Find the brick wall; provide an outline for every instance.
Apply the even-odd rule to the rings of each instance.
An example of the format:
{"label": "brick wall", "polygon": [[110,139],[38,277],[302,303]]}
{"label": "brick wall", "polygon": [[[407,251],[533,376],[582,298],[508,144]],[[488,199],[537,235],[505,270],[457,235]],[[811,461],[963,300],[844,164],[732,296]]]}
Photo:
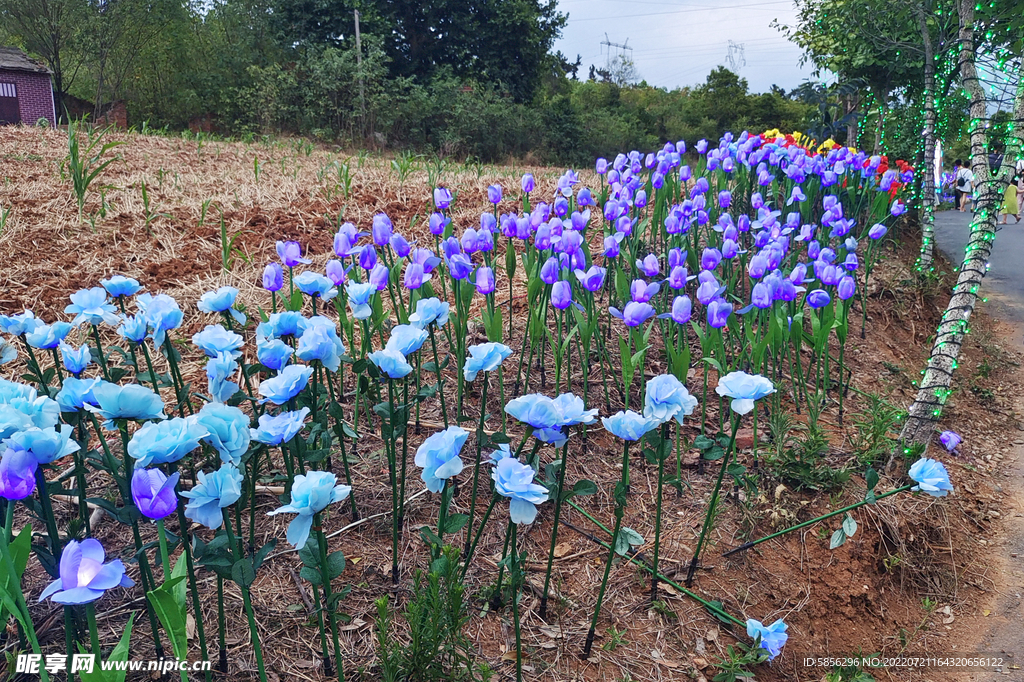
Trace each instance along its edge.
{"label": "brick wall", "polygon": [[15,83],[19,102],[20,115],[24,125],[35,125],[39,119],[44,118],[48,120],[52,127],[56,125],[52,87],[49,75],[20,71],[0,69],[0,82]]}

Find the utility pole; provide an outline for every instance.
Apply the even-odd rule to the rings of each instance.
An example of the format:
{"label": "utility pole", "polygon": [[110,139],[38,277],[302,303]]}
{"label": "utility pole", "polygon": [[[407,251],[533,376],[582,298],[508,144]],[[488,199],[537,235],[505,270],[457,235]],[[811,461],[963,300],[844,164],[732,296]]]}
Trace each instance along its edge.
{"label": "utility pole", "polygon": [[359,14],[358,10],[354,10],[355,33],[357,66],[359,86],[360,108],[360,120],[361,134],[365,136],[365,107],[364,84],[361,66],[361,40],[359,18]]}

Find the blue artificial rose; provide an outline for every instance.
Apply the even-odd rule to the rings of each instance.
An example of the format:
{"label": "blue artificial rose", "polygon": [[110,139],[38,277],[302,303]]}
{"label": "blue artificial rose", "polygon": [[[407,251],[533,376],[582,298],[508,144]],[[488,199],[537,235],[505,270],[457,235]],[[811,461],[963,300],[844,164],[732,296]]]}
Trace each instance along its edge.
{"label": "blue artificial rose", "polygon": [[241,495],[242,474],[233,464],[225,463],[216,471],[209,474],[198,472],[198,483],[189,491],[182,491],[181,496],[190,500],[185,509],[185,517],[213,530],[220,528],[223,522],[223,509],[237,502]]}
{"label": "blue artificial rose", "polygon": [[496,493],[510,499],[510,519],[515,524],[530,524],[536,519],[537,511],[536,505],[548,500],[548,493],[545,487],[533,483],[535,472],[531,466],[522,463],[511,457],[503,457],[497,461],[492,474]]}
{"label": "blue artificial rose", "polygon": [[207,362],[206,371],[208,382],[208,388],[210,396],[213,401],[222,403],[226,402],[239,391],[238,383],[230,380],[239,371],[239,366],[230,353],[222,352]]}
{"label": "blue artificial rose", "polygon": [[14,433],[3,441],[9,448],[28,452],[40,464],[48,464],[80,450],[78,443],[70,439],[74,431],[70,425],[62,424],[59,429],[52,427],[43,429],[36,427],[30,427],[21,431]]}
{"label": "blue artificial rose", "polygon": [[364,283],[350,281],[346,286],[346,293],[354,318],[358,320],[363,320],[367,319],[372,315],[373,311],[370,301],[373,296],[376,292],[374,285],[368,282]]}
{"label": "blue artificial rose", "polygon": [[183,314],[177,302],[171,297],[165,294],[152,295],[147,293],[137,297],[136,302],[142,312],[145,316],[153,338],[154,346],[158,348],[163,345],[167,332],[180,326],[183,318]]}
{"label": "blue artificial rose", "polygon": [[374,352],[368,355],[368,359],[383,373],[392,379],[397,379],[405,377],[412,372],[413,368],[406,360],[404,355],[398,351],[385,349]]}
{"label": "blue artificial rose", "polygon": [[305,417],[309,414],[310,409],[304,406],[301,410],[282,413],[276,416],[265,414],[259,417],[257,429],[250,429],[251,439],[268,445],[280,445],[289,441],[302,429]]}
{"label": "blue artificial rose", "polygon": [[473,382],[479,372],[490,372],[496,370],[501,364],[506,359],[512,354],[512,349],[505,345],[500,343],[489,342],[468,347],[469,355],[466,360],[464,368],[464,377],[466,381]]}
{"label": "blue artificial rose", "polygon": [[244,325],[247,317],[240,311],[233,308],[235,302],[239,292],[237,288],[225,286],[213,291],[205,292],[197,302],[197,307],[201,312],[228,314],[240,325]]}
{"label": "blue artificial rose", "polygon": [[674,418],[681,425],[685,417],[691,415],[697,404],[697,399],[691,395],[683,384],[675,376],[666,374],[657,376],[648,381],[645,389],[644,417],[652,421],[652,428],[663,424]]}
{"label": "blue artificial rose", "polygon": [[248,416],[238,408],[220,403],[211,402],[204,405],[197,416],[197,422],[208,432],[202,441],[213,447],[219,454],[222,462],[239,466],[242,457],[248,449],[251,439],[250,421]]}
{"label": "blue artificial rose", "polygon": [[84,345],[77,349],[63,342],[59,347],[63,365],[72,375],[79,376],[93,360],[88,346]]}
{"label": "blue artificial rose", "polygon": [[409,324],[407,325],[399,325],[393,328],[387,343],[384,349],[400,352],[403,356],[407,356],[419,350],[428,337],[428,332],[422,328],[414,325]]}
{"label": "blue artificial rose", "polygon": [[288,402],[305,388],[312,374],[312,366],[290,365],[280,371],[277,376],[263,380],[259,385],[258,392],[263,398],[260,403],[270,402],[276,405],[281,405]]}
{"label": "blue artificial rose", "polygon": [[770,379],[760,375],[752,375],[739,371],[734,371],[720,378],[715,391],[721,396],[732,398],[731,409],[739,415],[745,415],[754,409],[755,401],[776,391]]}
{"label": "blue artificial rose", "polygon": [[337,329],[334,322],[325,317],[317,316],[310,319],[306,330],[301,337],[297,347],[296,356],[303,361],[309,362],[316,360],[320,362],[331,372],[336,372],[340,369],[341,356],[345,354],[345,347],[337,333]]}
{"label": "blue artificial rose", "polygon": [[147,319],[144,314],[138,314],[134,316],[126,316],[122,318],[122,322],[117,328],[117,333],[123,338],[132,343],[137,345],[143,343],[149,331],[149,324]]}
{"label": "blue artificial rose", "polygon": [[106,290],[100,286],[86,289],[82,289],[70,295],[71,303],[65,309],[65,313],[76,315],[72,323],[75,327],[84,324],[97,325],[104,322],[112,326],[118,325],[120,319],[115,313],[116,307],[109,303]]}
{"label": "blue artificial rose", "polygon": [[468,438],[469,432],[457,426],[451,426],[444,430],[433,434],[426,439],[417,450],[414,462],[423,469],[421,477],[430,492],[440,492],[444,488],[446,480],[460,473],[464,467],[460,457],[460,452]]}
{"label": "blue artificial rose", "polygon": [[64,381],[60,390],[55,397],[61,412],[75,412],[84,409],[86,405],[97,406],[91,390],[103,380],[99,379],[81,379],[74,377],[68,377]]}
{"label": "blue artificial rose", "polygon": [[912,487],[913,491],[923,491],[934,497],[943,497],[953,490],[947,471],[942,463],[936,460],[923,457],[912,465],[907,475],[919,485]]}
{"label": "blue artificial rose", "polygon": [[448,302],[443,302],[436,298],[428,298],[426,299],[419,299],[416,304],[416,310],[409,318],[410,324],[425,329],[431,324],[435,324],[437,328],[443,327],[447,322],[449,317],[450,305]]}
{"label": "blue artificial rose", "polygon": [[25,340],[28,345],[37,349],[50,350],[58,347],[73,327],[70,323],[64,322],[56,322],[51,325],[41,325],[25,335]]}
{"label": "blue artificial rose", "polygon": [[621,411],[610,417],[602,418],[602,423],[607,430],[615,436],[625,441],[638,441],[649,431],[658,425],[637,412],[628,411]]}
{"label": "blue artificial rose", "polygon": [[287,365],[289,359],[294,352],[293,348],[279,339],[274,339],[270,340],[262,340],[257,342],[257,356],[261,364],[271,370],[278,371]]}
{"label": "blue artificial rose", "polygon": [[207,357],[214,358],[221,353],[229,353],[234,360],[242,355],[240,349],[244,344],[244,338],[236,333],[227,330],[221,324],[205,326],[204,330],[192,336],[192,343],[201,350]]}
{"label": "blue artificial rose", "polygon": [[123,386],[104,381],[94,386],[91,391],[95,405],[86,404],[86,409],[100,416],[105,420],[104,427],[108,429],[115,429],[114,420],[123,419],[140,421],[164,419],[164,405],[159,395],[150,389],[138,384],[130,384]]}
{"label": "blue artificial rose", "polygon": [[0,315],[0,331],[15,336],[22,336],[34,330],[44,323],[36,317],[32,311],[26,310],[22,313],[10,316],[6,315]]}
{"label": "blue artificial rose", "polygon": [[128,454],[136,460],[136,466],[147,467],[153,464],[161,464],[175,462],[200,446],[200,440],[208,435],[208,430],[194,417],[174,418],[156,422],[148,422],[135,432],[128,444]]}
{"label": "blue artificial rose", "polygon": [[100,283],[110,296],[116,298],[132,296],[142,289],[139,282],[132,278],[119,275],[114,275],[109,278],[100,281]]}
{"label": "blue artificial rose", "polygon": [[337,483],[337,478],[333,473],[322,471],[311,471],[306,474],[296,476],[292,485],[290,503],[268,513],[270,516],[282,513],[293,513],[297,515],[288,526],[286,540],[296,548],[304,546],[308,538],[312,524],[313,516],[331,504],[342,501],[348,497],[352,487]]}
{"label": "blue artificial rose", "polygon": [[326,301],[334,298],[339,293],[334,283],[328,278],[323,275],[312,271],[306,271],[294,278],[294,286],[305,294]]}

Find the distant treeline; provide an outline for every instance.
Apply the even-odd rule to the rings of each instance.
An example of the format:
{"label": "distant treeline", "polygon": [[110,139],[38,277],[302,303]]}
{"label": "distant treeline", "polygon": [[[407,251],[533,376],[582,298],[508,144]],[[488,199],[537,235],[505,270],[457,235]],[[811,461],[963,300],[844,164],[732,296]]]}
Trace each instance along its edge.
{"label": "distant treeline", "polygon": [[[749,94],[746,81],[720,66],[699,86],[668,91],[639,82],[632,64],[619,62],[608,70],[591,68],[585,77],[579,59],[573,62],[551,48],[566,21],[552,0],[204,0],[0,0],[0,42],[19,46],[47,62],[54,74],[59,99],[68,94],[97,104],[96,112],[115,99],[126,102],[129,124],[176,129],[203,129],[227,135],[291,133],[332,141],[440,153],[489,161],[528,156],[540,161],[581,164],[622,149],[652,149],[664,140],[716,138],[727,130],[802,129],[814,109],[776,87],[764,94]],[[354,12],[358,11],[361,31],[357,50]]]}

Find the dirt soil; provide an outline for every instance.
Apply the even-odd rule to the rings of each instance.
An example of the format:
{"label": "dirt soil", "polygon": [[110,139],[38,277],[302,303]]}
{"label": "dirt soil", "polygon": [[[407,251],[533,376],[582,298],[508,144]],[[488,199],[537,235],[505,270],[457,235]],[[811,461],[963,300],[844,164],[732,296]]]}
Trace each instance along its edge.
{"label": "dirt soil", "polygon": [[[944,499],[901,494],[855,512],[860,530],[840,548],[828,550],[836,518],[726,560],[718,555],[729,548],[863,498],[865,465],[857,460],[858,427],[865,426],[872,395],[901,410],[909,404],[948,293],[950,264],[937,282],[922,284],[912,274],[915,232],[906,227],[872,276],[865,340],[852,331],[845,355],[854,375],[841,422],[834,391],[820,418],[829,433],[828,464],[853,472],[844,490],[830,494],[797,489],[766,462],[759,470],[758,494],[728,500],[693,590],[740,618],[788,622],[790,639],[781,657],[755,670],[762,680],[821,680],[829,670],[803,666],[804,657],[875,654],[983,652],[997,621],[1020,632],[1021,553],[1005,556],[1008,528],[1022,518],[1021,485],[1023,350],[984,309],[976,313],[940,428],[957,430],[965,442],[950,455],[934,440],[927,452],[947,465],[957,492]],[[306,146],[298,141],[244,144],[125,134],[114,135],[120,159],[103,174],[86,202],[84,223],[61,167],[68,141],[62,131],[5,127],[0,128],[0,207],[12,209],[0,242],[0,312],[8,314],[30,308],[49,322],[62,315],[69,294],[116,272],[138,278],[149,291],[169,293],[181,302],[186,319],[174,337],[186,341],[211,320],[194,308],[200,293],[225,284],[238,287],[251,316],[269,305],[258,278],[278,239],[297,239],[322,269],[339,221],[349,220],[368,232],[373,214],[386,211],[398,229],[433,246],[426,224],[429,188],[439,180],[458,191],[454,220],[460,231],[478,222],[489,184],[498,182],[507,190],[501,211],[517,210],[519,175],[534,172],[540,196],[551,193],[561,169],[445,163],[441,169],[421,160],[400,183],[401,164],[390,159]],[[555,613],[543,621],[537,613],[552,512],[545,508],[522,540],[532,574],[521,605],[528,680],[709,680],[737,634],[694,601],[666,586],[662,603],[651,607],[646,574],[626,563],[614,567],[594,655],[579,659],[606,553],[587,537],[596,527],[576,511],[565,510],[569,526],[559,530]],[[402,550],[402,584],[390,586],[390,491],[381,440],[362,429],[352,477],[364,522],[353,527],[340,506],[324,522],[333,549],[343,550],[349,562],[338,582],[353,588],[341,605],[346,672],[376,680],[373,600],[383,594],[404,605],[415,569],[425,567],[425,551],[417,530],[436,520],[437,496],[421,495],[409,504]],[[271,679],[323,680],[317,631],[298,572],[300,560],[283,542],[287,517],[258,517],[258,543],[279,537],[279,547],[258,574],[252,596]],[[501,680],[513,673],[515,640],[508,608],[492,613],[484,598],[501,552],[503,523],[491,523],[466,582],[471,614],[466,633]],[[684,457],[684,492],[666,494],[662,560],[666,574],[681,581],[702,523],[716,465],[698,474],[695,450]],[[610,523],[619,452],[608,433],[594,427],[583,449],[574,441],[567,479],[593,479],[600,492],[579,502],[594,517]],[[254,657],[237,587],[227,585],[229,680],[256,679]],[[636,456],[626,525],[638,531],[652,548],[656,469]],[[33,559],[24,580],[34,620],[48,651],[63,647],[61,610],[49,602],[33,604],[48,579]],[[140,587],[98,602],[102,639],[111,644],[144,598]],[[1004,674],[892,669],[873,672],[877,679],[1008,679]],[[900,484],[904,461],[896,448],[875,461],[882,474],[879,492]],[[107,517],[94,533],[108,548],[129,547],[130,532]],[[216,638],[216,603],[213,577],[202,574],[207,639]],[[149,658],[154,645],[142,618],[132,639],[132,659]],[[427,402],[409,452],[441,421],[436,405]],[[186,378],[204,385],[200,354],[183,342]],[[230,271],[221,269],[221,220],[237,251]],[[596,380],[588,400],[607,414],[622,408],[617,395],[607,404]],[[490,391],[488,429],[500,428],[501,401]],[[764,419],[758,432],[761,454],[774,449]],[[745,464],[752,464],[753,431],[740,438]],[[553,391],[550,367],[543,388],[535,371],[528,391]],[[478,387],[465,401],[472,419],[480,413]],[[346,162],[353,179],[347,196],[337,170]],[[274,494],[259,496],[261,513],[280,506]],[[706,424],[718,428],[717,401],[709,399]],[[92,473],[89,487],[110,488],[104,473]],[[469,492],[461,492],[452,511],[467,511]],[[65,523],[77,513],[71,504],[59,503]],[[526,311],[518,291],[512,305],[519,320]],[[510,347],[522,343],[522,326],[514,324]],[[690,441],[700,429],[695,419],[682,433]],[[419,491],[418,475],[411,474],[410,492]],[[806,405],[793,419],[807,423]],[[689,384],[699,394],[701,374]],[[574,361],[574,388],[582,384]],[[200,657],[195,637],[190,658]],[[19,507],[18,524],[30,521]],[[145,181],[149,208],[140,195]]]}

